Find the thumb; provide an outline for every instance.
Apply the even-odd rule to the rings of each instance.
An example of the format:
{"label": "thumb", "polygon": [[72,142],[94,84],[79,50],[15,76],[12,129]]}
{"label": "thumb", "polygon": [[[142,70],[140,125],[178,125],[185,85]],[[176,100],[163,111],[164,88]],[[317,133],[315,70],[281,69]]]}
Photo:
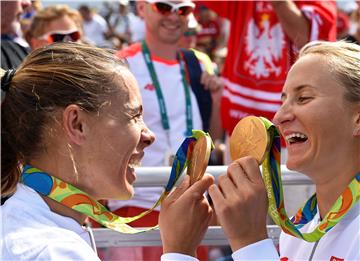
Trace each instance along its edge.
{"label": "thumb", "polygon": [[189,188],[187,193],[185,194],[199,200],[202,199],[203,199],[203,195],[207,190],[214,182],[214,178],[213,176],[209,174],[205,174],[202,179],[196,182]]}
{"label": "thumb", "polygon": [[190,184],[190,179],[189,175],[185,175],[185,176],[182,182],[179,187],[178,187],[169,194],[167,198],[172,201],[174,201],[176,200],[189,188]]}

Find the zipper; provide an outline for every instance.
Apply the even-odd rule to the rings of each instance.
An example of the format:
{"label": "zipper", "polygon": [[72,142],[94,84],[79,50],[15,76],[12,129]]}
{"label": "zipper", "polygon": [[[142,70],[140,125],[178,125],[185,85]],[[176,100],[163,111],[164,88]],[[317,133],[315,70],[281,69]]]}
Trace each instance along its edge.
{"label": "zipper", "polygon": [[91,246],[94,251],[96,254],[96,255],[98,254],[97,251],[95,240],[92,229],[89,225],[85,225],[84,228],[85,231],[89,233],[88,234],[90,239]]}
{"label": "zipper", "polygon": [[316,241],[314,245],[310,256],[309,261],[312,261],[315,251],[318,245],[319,241]]}

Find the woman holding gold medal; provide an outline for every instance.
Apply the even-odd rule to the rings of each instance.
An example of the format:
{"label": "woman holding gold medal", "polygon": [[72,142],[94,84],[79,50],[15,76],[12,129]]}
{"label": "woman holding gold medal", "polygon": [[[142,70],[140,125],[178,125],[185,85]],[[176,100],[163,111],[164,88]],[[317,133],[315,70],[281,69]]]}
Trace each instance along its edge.
{"label": "woman holding gold medal", "polygon": [[[287,216],[284,208],[281,184],[279,177],[279,142],[277,131],[268,121],[254,117],[246,118],[237,125],[241,130],[247,132],[247,140],[244,133],[235,129],[230,141],[233,160],[249,154],[253,157],[244,157],[234,161],[229,167],[227,173],[219,178],[218,186],[212,185],[209,189],[218,219],[224,230],[233,251],[233,260],[274,260],[280,258],[270,239],[267,239],[266,222],[266,211],[269,203],[269,212],[275,223],[281,226],[283,231],[280,237],[279,247],[281,260],[360,260],[360,120],[360,46],[343,42],[312,42],[302,48],[298,59],[289,72],[282,93],[282,106],[276,114],[274,120],[279,132],[286,140],[288,152],[287,167],[310,177],[316,186],[316,194],[310,198],[291,220]],[[263,179],[257,165],[263,161],[262,153],[268,149],[268,155],[263,163]],[[270,139],[270,147],[263,141]]]}
{"label": "woman holding gold medal", "polygon": [[[279,255],[271,240],[267,238],[266,211],[283,230],[280,239],[280,260],[360,260],[360,207],[359,203],[360,193],[360,46],[343,42],[315,42],[306,45],[300,52],[300,57],[289,72],[282,94],[283,104],[274,119],[278,129],[266,119],[250,116],[239,122],[230,139],[230,150],[234,162],[229,167],[227,173],[219,177],[218,184],[209,186],[209,193],[213,201],[218,220],[223,229],[233,251],[232,258],[236,260],[279,260]],[[286,214],[280,176],[280,134],[285,138],[288,150],[287,168],[301,172],[312,178],[316,186],[316,192],[291,219]],[[173,222],[174,216],[165,211],[160,214],[161,233],[164,240],[164,256],[172,260],[195,260],[194,255],[180,256],[176,253],[189,253],[177,238],[183,228],[190,226],[196,231],[196,226],[190,223],[190,219],[178,219],[175,227]],[[184,209],[175,208],[179,216],[188,210],[186,205],[178,206]],[[262,162],[263,175],[262,179],[259,167]]]}
{"label": "woman holding gold medal", "polygon": [[[141,231],[125,225],[140,217],[122,218],[110,212],[99,203],[98,199],[129,199],[133,194],[133,186],[136,176],[134,168],[139,165],[144,154],[144,149],[153,143],[155,137],[142,120],[142,103],[136,80],[130,71],[112,52],[94,47],[75,43],[57,43],[39,49],[31,53],[20,66],[18,70],[1,71],[2,105],[1,133],[2,163],[1,192],[3,196],[12,195],[1,208],[2,221],[1,240],[1,260],[99,260],[91,230],[83,226],[86,217],[90,217],[107,227],[123,233],[136,233]],[[181,229],[181,233],[176,235],[179,247],[177,252],[184,254],[195,255],[195,250],[206,230],[212,214],[212,210],[203,194],[213,182],[212,176],[206,175],[202,177],[195,177],[197,182],[190,187],[190,179],[186,178],[180,187],[162,201],[162,214],[168,218],[162,220],[164,249],[172,249],[172,242],[169,237]],[[166,230],[166,222],[176,214],[186,206],[186,226],[177,225],[176,229]],[[195,132],[186,142],[194,145],[194,152],[201,137],[206,136],[207,150],[210,150],[208,136],[201,132]],[[180,173],[176,172],[176,177],[167,185],[164,196],[170,192]],[[185,160],[180,161],[182,171],[189,160],[186,145]],[[175,225],[178,220],[172,219]]]}

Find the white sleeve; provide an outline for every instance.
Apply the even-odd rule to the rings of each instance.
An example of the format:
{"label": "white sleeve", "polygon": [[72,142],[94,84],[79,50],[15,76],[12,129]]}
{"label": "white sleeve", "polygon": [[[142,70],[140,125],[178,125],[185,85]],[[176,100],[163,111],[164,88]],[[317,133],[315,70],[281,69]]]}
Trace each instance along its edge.
{"label": "white sleeve", "polygon": [[198,261],[198,259],[188,255],[177,253],[166,253],[161,256],[161,261]]}
{"label": "white sleeve", "polygon": [[262,240],[244,247],[236,251],[232,254],[232,259],[233,257],[234,261],[241,260],[279,260],[279,256],[277,251],[271,239],[265,239],[263,240]]}

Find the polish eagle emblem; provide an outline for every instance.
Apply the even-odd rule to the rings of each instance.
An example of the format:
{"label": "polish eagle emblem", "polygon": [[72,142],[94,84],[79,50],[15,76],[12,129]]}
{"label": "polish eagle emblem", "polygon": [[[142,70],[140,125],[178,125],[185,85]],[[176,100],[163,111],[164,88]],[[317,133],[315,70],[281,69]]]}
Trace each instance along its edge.
{"label": "polish eagle emblem", "polygon": [[261,21],[258,28],[253,18],[251,19],[247,29],[246,40],[246,44],[245,48],[248,58],[244,63],[245,69],[249,71],[250,75],[254,76],[258,79],[262,77],[268,78],[271,74],[275,74],[278,77],[281,72],[281,66],[276,63],[280,60],[283,54],[283,48],[285,47],[284,34],[282,29],[280,23],[270,26],[269,15],[265,14],[261,17]]}

